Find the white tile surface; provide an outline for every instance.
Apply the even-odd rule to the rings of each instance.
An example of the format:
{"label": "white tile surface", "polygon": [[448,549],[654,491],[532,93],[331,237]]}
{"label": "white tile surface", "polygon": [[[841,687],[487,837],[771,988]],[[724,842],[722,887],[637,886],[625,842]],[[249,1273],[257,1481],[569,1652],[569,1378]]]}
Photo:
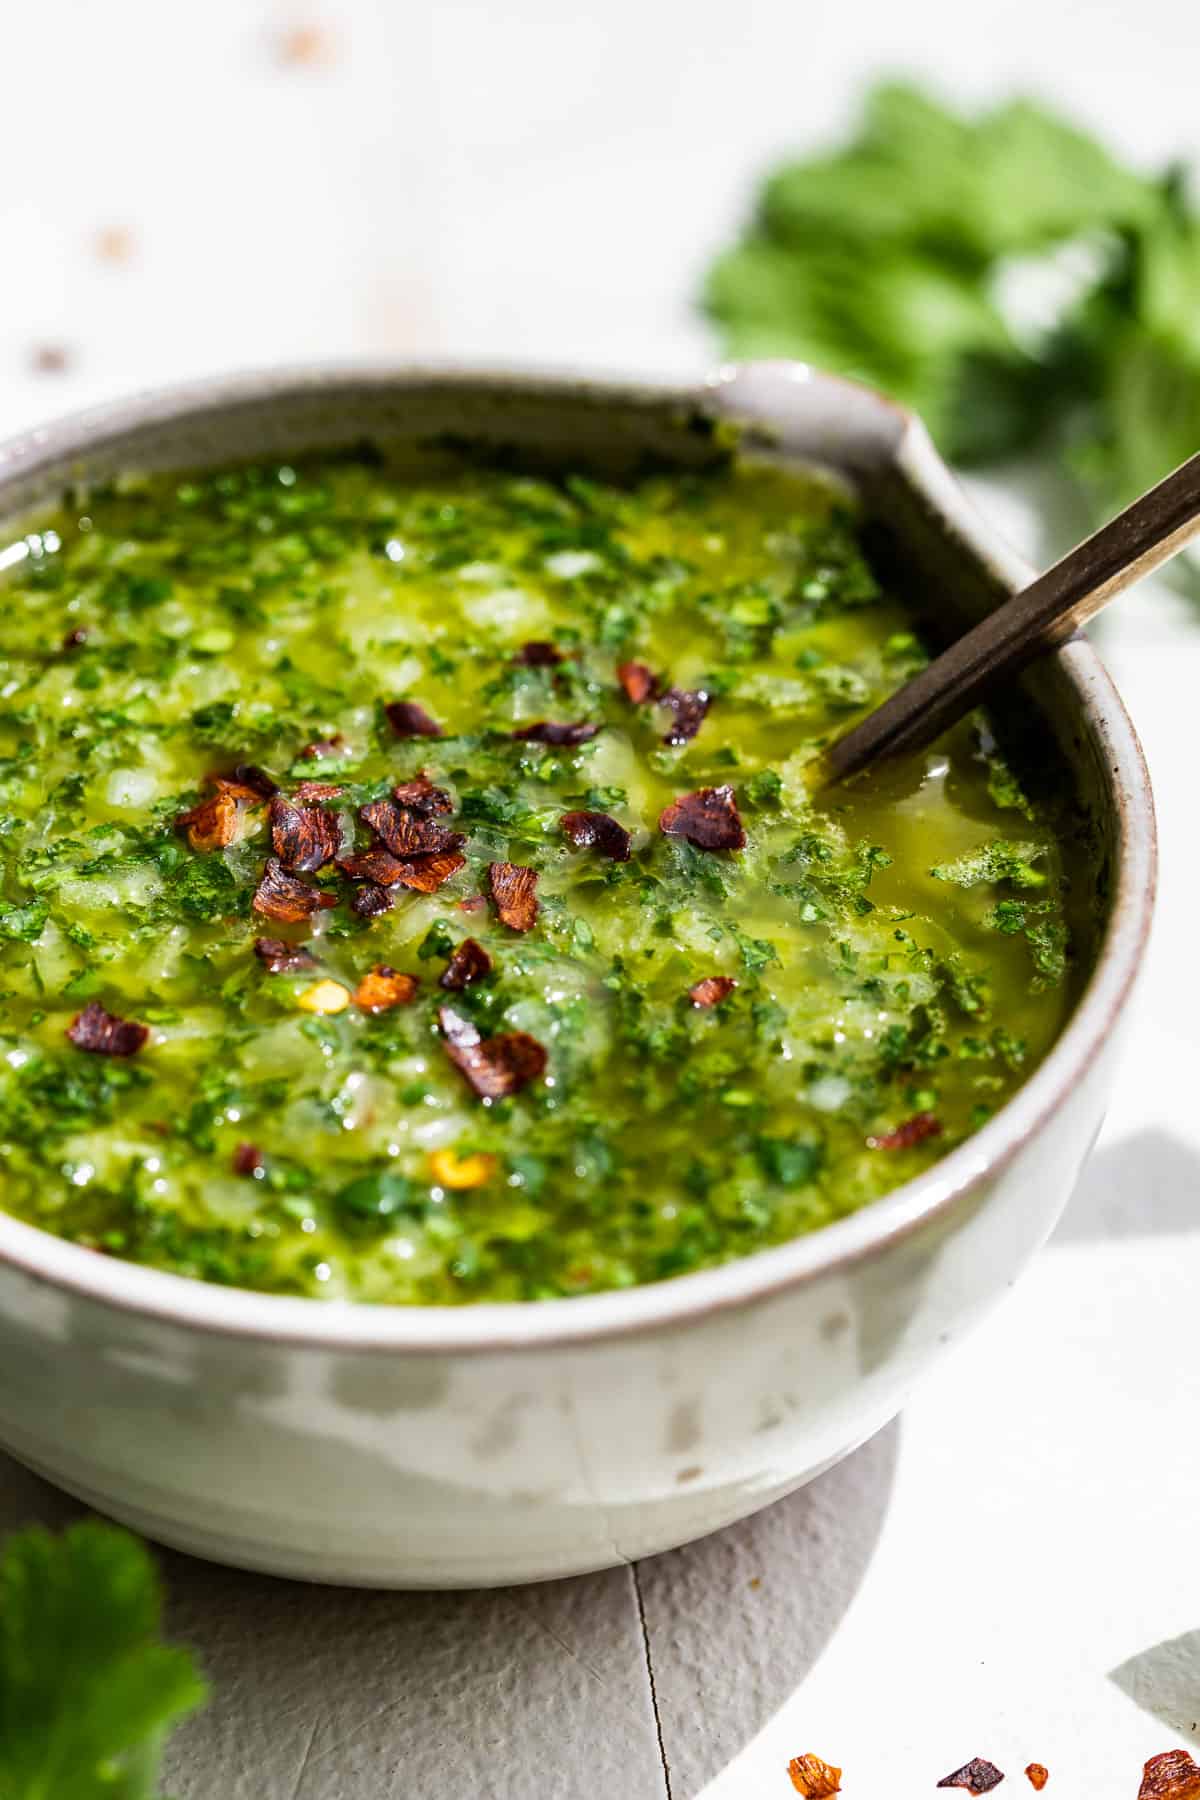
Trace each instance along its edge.
{"label": "white tile surface", "polygon": [[[810,1748],[845,1766],[849,1800],[931,1795],[937,1778],[975,1754],[991,1756],[1015,1783],[1031,1758],[1050,1766],[1054,1794],[1133,1798],[1144,1757],[1200,1735],[1200,1601],[1192,1575],[1199,1494],[1196,1295],[1200,1274],[1200,1107],[1197,1103],[1195,697],[1200,691],[1200,618],[1162,587],[1130,598],[1102,624],[1102,642],[1144,737],[1162,810],[1161,916],[1122,1085],[1104,1137],[1057,1239],[1011,1298],[883,1436],[808,1491],[730,1533],[628,1572],[517,1593],[443,1598],[317,1593],[167,1558],[177,1626],[209,1662],[219,1699],[179,1740],[170,1773],[177,1800],[373,1800],[385,1794],[503,1800],[784,1799],[787,1758]],[[0,316],[0,422],[11,428],[143,383],[286,357],[437,352],[691,370],[710,353],[688,301],[709,251],[727,235],[758,166],[836,126],[854,87],[874,68],[914,67],[970,98],[1023,82],[1063,98],[1135,156],[1198,152],[1196,10],[1175,0],[1104,0],[1055,8],[1020,0],[844,6],[819,3],[484,0],[330,0],[309,10],[237,0],[186,9],[145,0],[43,0],[6,10]],[[65,1517],[70,1506],[12,1465],[0,1466],[0,1523]],[[1033,550],[1038,536],[1028,499],[992,485],[981,498]],[[327,35],[319,66],[282,66],[280,35],[307,22]],[[116,225],[134,236],[128,264],[99,261],[94,236]],[[35,375],[29,358],[43,344],[69,352],[63,375]]]}

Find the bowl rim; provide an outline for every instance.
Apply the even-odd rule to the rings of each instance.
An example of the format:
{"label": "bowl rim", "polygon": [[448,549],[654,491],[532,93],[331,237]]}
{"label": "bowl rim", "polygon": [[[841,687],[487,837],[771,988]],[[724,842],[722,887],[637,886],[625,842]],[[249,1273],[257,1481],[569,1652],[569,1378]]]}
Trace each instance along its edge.
{"label": "bowl rim", "polygon": [[[709,1269],[624,1289],[568,1298],[427,1306],[283,1296],[214,1284],[98,1254],[0,1212],[0,1263],[35,1282],[134,1316],[207,1334],[320,1350],[445,1355],[565,1347],[660,1332],[765,1301],[879,1254],[946,1213],[1009,1164],[1083,1078],[1104,1047],[1138,973],[1152,920],[1157,863],[1154,803],[1142,748],[1116,689],[1094,648],[1078,635],[1054,654],[1104,752],[1119,857],[1110,918],[1090,976],[1050,1053],[995,1116],[941,1161],[870,1205],[813,1233]],[[743,392],[753,404],[773,381],[805,390],[824,417],[843,406],[853,417],[848,431],[877,467],[891,466],[925,500],[942,535],[1011,590],[1029,580],[1034,572],[977,512],[915,415],[866,386],[795,363],[725,365],[698,379],[433,359],[401,362],[356,360],[259,369],[154,388],[70,414],[0,444],[0,493],[11,481],[144,428],[300,393],[315,395],[357,385],[404,387],[438,385],[588,399],[602,406],[674,407],[737,418]],[[836,437],[828,446],[828,465],[840,468]]]}

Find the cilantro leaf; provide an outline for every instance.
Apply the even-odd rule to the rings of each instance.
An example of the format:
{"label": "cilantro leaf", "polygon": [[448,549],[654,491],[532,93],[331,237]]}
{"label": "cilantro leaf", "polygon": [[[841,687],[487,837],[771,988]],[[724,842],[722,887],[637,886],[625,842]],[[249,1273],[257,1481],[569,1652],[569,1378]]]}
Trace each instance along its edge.
{"label": "cilantro leaf", "polygon": [[[1020,97],[974,117],[958,114],[913,85],[891,81],[868,92],[856,128],[841,148],[784,164],[765,179],[750,227],[709,271],[702,302],[734,356],[791,355],[870,382],[919,412],[948,456],[965,463],[984,462],[1041,447],[1072,462],[1098,513],[1106,515],[1158,480],[1195,449],[1200,431],[1200,218],[1177,170],[1155,180],[1121,166],[1094,137],[1045,107]],[[1022,273],[1054,288],[1051,316],[1031,322],[1020,298]],[[1083,271],[1063,282],[1064,257]]]}
{"label": "cilantro leaf", "polygon": [[163,1745],[172,1725],[204,1700],[205,1688],[188,1653],[160,1642],[161,1596],[157,1573],[145,1546],[122,1530],[89,1519],[70,1528],[58,1539],[38,1527],[11,1537],[0,1556],[0,1800],[153,1800]]}
{"label": "cilantro leaf", "polygon": [[0,905],[0,939],[33,943],[40,937],[49,915],[49,905],[44,901],[39,900],[23,906]]}
{"label": "cilantro leaf", "polygon": [[933,867],[929,873],[937,880],[949,882],[963,888],[1006,881],[1019,888],[1036,888],[1046,885],[1047,875],[1032,865],[1045,855],[1045,846],[1031,842],[995,841],[963,855],[950,863]]}

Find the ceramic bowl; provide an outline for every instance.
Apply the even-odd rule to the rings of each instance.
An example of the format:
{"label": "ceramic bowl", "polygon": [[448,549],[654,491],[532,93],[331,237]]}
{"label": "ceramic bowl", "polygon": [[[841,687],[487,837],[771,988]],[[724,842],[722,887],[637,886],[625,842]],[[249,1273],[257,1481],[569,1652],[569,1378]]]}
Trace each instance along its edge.
{"label": "ceramic bowl", "polygon": [[[1094,651],[1077,638],[1023,679],[1022,701],[1045,718],[1099,831],[1095,897],[1098,949],[1088,985],[1057,1045],[1012,1101],[971,1139],[885,1200],[816,1234],[728,1265],[633,1290],[531,1304],[402,1309],[267,1296],[211,1286],[102,1257],[0,1215],[0,1443],[29,1467],[149,1536],[211,1559],[314,1580],[411,1587],[514,1583],[612,1565],[680,1544],[768,1504],[841,1458],[895,1415],[913,1384],[1004,1291],[1051,1230],[1097,1131],[1114,1067],[1119,1029],[1151,920],[1155,859],[1152,798],[1135,733]],[[776,456],[833,469],[859,490],[902,569],[943,600],[947,631],[963,626],[1028,578],[1029,571],[978,522],[917,421],[869,391],[789,363],[733,367],[694,387],[423,368],[316,369],[228,379],[136,399],[36,432],[0,449],[0,514],[13,517],[75,479],[450,431],[545,451],[632,458],[650,449],[687,463],[711,453],[712,421],[730,420]]]}

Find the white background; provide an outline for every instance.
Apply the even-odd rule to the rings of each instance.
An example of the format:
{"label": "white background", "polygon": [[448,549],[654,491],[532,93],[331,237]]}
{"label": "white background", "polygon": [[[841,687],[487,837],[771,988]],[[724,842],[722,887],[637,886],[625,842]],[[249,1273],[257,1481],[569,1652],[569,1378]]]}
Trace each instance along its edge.
{"label": "white background", "polygon": [[[324,1593],[167,1559],[177,1630],[197,1644],[218,1686],[214,1706],[180,1738],[169,1781],[177,1800],[486,1800],[786,1799],[788,1757],[811,1749],[844,1766],[849,1800],[908,1800],[975,1754],[994,1759],[1019,1793],[1028,1760],[1051,1768],[1050,1796],[1134,1797],[1145,1757],[1200,1737],[1200,1579],[1197,1575],[1200,1137],[1196,960],[1200,616],[1162,586],[1125,599],[1099,633],[1146,743],[1162,811],[1161,917],[1120,1088],[1105,1133],[1057,1237],[1010,1299],[880,1438],[812,1488],[743,1527],[640,1568],[644,1628],[630,1572],[491,1596],[366,1596]],[[1172,0],[821,5],[762,1],[332,1],[309,13],[239,0],[183,7],[168,0],[4,0],[0,215],[0,430],[148,382],[286,358],[431,353],[682,371],[702,368],[713,347],[689,305],[707,257],[735,228],[758,169],[840,127],[858,86],[877,69],[911,68],[967,101],[1025,86],[1058,99],[1139,162],[1199,154],[1196,11]],[[979,498],[1031,554],[1045,554],[1044,495],[990,483]],[[0,1523],[66,1517],[69,1503],[0,1462]],[[128,233],[126,261],[98,256],[98,233]],[[287,60],[291,33],[314,31],[314,61]],[[44,348],[66,356],[61,374],[34,371]]]}

